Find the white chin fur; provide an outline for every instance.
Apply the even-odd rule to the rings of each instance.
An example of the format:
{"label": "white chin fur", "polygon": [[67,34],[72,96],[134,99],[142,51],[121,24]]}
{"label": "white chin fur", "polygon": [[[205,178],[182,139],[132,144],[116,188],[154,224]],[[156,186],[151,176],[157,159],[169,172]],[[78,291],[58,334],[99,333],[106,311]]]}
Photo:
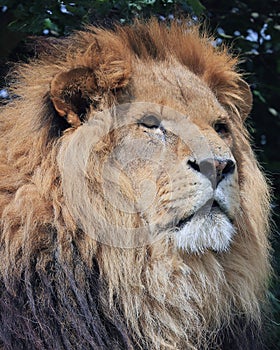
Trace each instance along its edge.
{"label": "white chin fur", "polygon": [[175,238],[178,248],[194,253],[201,253],[208,249],[220,252],[228,250],[233,236],[235,232],[235,230],[232,224],[225,214],[218,212],[211,213],[204,215],[197,214],[182,228],[175,233]]}

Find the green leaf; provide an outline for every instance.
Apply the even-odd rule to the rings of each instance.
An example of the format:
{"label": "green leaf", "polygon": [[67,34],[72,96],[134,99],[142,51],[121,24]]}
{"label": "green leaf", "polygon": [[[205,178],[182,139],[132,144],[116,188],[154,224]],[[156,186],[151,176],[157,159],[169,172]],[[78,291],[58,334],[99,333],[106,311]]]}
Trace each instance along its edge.
{"label": "green leaf", "polygon": [[271,107],[267,109],[269,110],[268,111],[274,116],[278,116],[279,114],[276,109],[275,109]]}
{"label": "green leaf", "polygon": [[198,16],[202,15],[202,14],[205,10],[205,8],[201,3],[199,0],[187,0],[187,2],[191,7],[196,15]]}
{"label": "green leaf", "polygon": [[254,90],[253,93],[256,97],[258,97],[261,102],[266,103],[266,100],[263,96],[260,91],[256,90]]}

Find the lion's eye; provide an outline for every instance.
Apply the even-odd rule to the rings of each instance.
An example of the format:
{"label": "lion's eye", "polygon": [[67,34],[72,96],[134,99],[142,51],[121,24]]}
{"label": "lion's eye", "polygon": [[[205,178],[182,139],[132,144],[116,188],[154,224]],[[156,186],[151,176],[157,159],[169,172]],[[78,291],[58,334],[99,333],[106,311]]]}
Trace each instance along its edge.
{"label": "lion's eye", "polygon": [[161,122],[155,115],[151,114],[148,114],[144,116],[138,121],[138,124],[150,129],[156,129],[160,127]]}
{"label": "lion's eye", "polygon": [[223,137],[223,136],[227,136],[228,132],[229,134],[229,129],[226,123],[221,122],[217,122],[216,124],[215,122],[214,129],[219,135]]}

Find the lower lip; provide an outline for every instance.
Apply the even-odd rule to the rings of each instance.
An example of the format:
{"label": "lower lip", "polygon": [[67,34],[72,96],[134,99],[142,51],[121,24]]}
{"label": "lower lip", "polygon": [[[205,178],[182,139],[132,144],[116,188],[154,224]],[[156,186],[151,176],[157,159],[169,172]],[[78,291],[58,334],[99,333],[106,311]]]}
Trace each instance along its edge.
{"label": "lower lip", "polygon": [[180,220],[176,226],[176,228],[180,229],[179,230],[183,228],[187,223],[188,222],[192,219],[195,214],[191,215],[188,217],[184,219]]}
{"label": "lower lip", "polygon": [[[210,200],[198,210],[201,214],[205,213],[205,214],[210,212],[213,211],[218,211],[216,210],[223,212],[220,206],[216,200]],[[181,229],[192,219],[197,212],[194,214],[193,214],[186,218],[179,221],[177,225],[176,223],[176,228]]]}

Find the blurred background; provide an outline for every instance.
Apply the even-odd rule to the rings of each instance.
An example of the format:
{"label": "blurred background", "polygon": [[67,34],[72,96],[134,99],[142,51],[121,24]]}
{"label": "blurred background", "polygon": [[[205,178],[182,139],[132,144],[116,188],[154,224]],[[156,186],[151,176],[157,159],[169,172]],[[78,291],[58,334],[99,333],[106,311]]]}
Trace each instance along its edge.
{"label": "blurred background", "polygon": [[246,73],[246,79],[250,84],[254,98],[254,106],[247,124],[252,137],[253,148],[268,178],[271,182],[274,196],[272,204],[273,214],[273,233],[271,239],[273,247],[273,264],[275,275],[270,282],[269,298],[271,303],[271,311],[265,319],[268,337],[267,349],[280,349],[280,239],[279,234],[280,220],[279,216],[280,194],[280,56],[280,0],[274,0],[229,0],[225,1],[205,0],[189,0],[185,1],[161,0],[136,0],[132,1],[82,0],[77,1],[43,0],[0,0],[0,104],[5,104],[11,97],[7,89],[8,82],[6,77],[13,62],[26,61],[31,57],[37,56],[44,47],[44,39],[53,40],[66,35],[88,23],[101,25],[109,27],[115,22],[122,23],[128,23],[135,18],[147,18],[154,15],[160,21],[168,23],[178,17],[191,16],[194,21],[206,23],[207,28],[216,37],[212,44],[217,46],[225,44],[230,46],[233,53],[239,56],[242,61],[240,68]]}

